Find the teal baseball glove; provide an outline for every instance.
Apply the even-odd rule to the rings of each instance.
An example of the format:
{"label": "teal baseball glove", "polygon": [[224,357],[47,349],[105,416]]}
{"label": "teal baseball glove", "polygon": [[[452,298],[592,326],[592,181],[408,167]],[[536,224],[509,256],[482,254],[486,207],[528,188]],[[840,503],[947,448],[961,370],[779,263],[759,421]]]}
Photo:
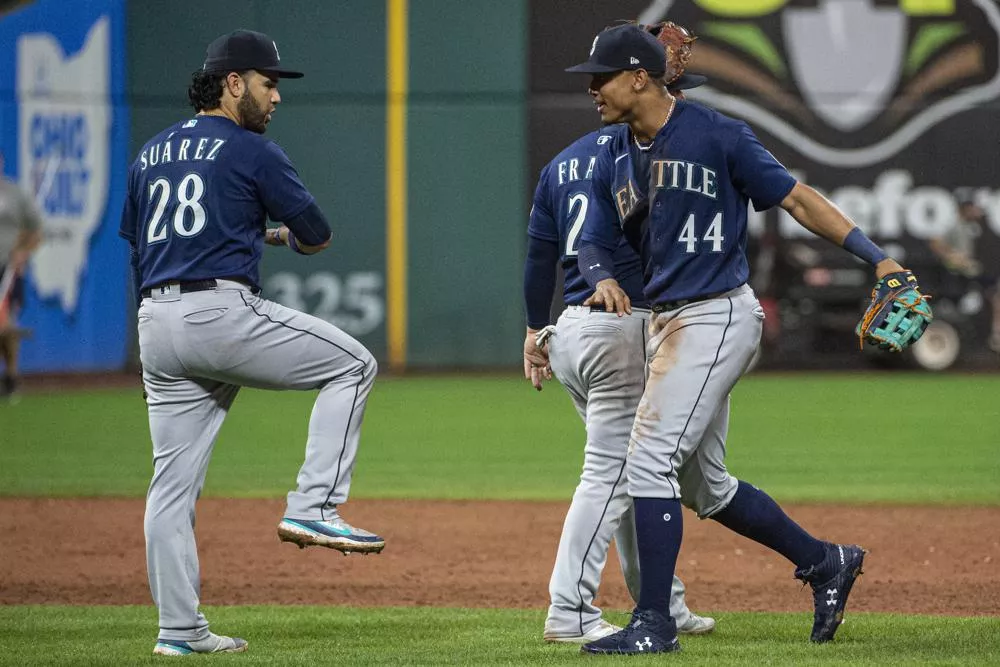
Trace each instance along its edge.
{"label": "teal baseball glove", "polygon": [[872,292],[871,301],[856,329],[860,344],[867,342],[883,349],[900,352],[917,341],[933,319],[933,314],[928,301],[929,297],[920,293],[916,276],[910,271],[890,273],[878,281]]}

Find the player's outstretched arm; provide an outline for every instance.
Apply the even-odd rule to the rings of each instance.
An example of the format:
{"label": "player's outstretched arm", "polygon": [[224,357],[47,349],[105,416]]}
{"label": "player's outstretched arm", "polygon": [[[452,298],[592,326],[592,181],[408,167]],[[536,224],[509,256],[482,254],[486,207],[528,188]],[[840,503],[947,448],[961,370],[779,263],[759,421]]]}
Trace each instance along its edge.
{"label": "player's outstretched arm", "polygon": [[809,186],[797,183],[781,204],[797,221],[812,232],[842,247],[874,267],[878,280],[872,292],[871,301],[855,330],[861,344],[867,342],[883,349],[899,352],[918,341],[933,319],[933,313],[927,301],[928,297],[920,292],[917,277],[890,258],[857,227],[831,202]]}
{"label": "player's outstretched arm", "polygon": [[903,267],[897,262],[889,257],[876,245],[833,203],[813,188],[798,182],[781,203],[781,207],[785,210],[800,224],[811,232],[845,249],[869,263],[875,268],[877,277],[881,278],[891,273],[904,271]]}

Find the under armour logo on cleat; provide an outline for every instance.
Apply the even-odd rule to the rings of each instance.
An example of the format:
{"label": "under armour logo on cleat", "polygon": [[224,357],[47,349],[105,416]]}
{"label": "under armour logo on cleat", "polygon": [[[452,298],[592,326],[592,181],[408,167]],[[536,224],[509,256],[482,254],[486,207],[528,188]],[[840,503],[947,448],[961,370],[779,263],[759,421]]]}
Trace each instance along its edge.
{"label": "under armour logo on cleat", "polygon": [[652,643],[650,637],[646,636],[644,642],[636,641],[635,643],[639,650],[639,651],[643,651],[647,648],[652,648]]}
{"label": "under armour logo on cleat", "polygon": [[833,606],[837,604],[837,592],[838,592],[836,588],[832,589],[828,589],[826,592],[830,599],[827,600],[826,603],[828,606]]}

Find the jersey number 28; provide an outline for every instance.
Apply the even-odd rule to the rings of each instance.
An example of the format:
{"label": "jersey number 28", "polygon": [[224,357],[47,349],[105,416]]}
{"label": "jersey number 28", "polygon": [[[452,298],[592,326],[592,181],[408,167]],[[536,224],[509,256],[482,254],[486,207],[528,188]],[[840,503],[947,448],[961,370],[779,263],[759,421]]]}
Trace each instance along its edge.
{"label": "jersey number 28", "polygon": [[[200,202],[205,192],[204,180],[198,173],[190,173],[183,177],[176,187],[176,202],[171,202],[172,186],[168,179],[161,177],[149,184],[149,204],[155,203],[152,216],[147,227],[147,245],[167,240],[170,226],[179,237],[191,237],[197,235],[204,229],[206,222],[206,211]],[[168,225],[164,215],[169,205],[173,207],[172,225]]]}
{"label": "jersey number 28", "polygon": [[[715,253],[722,252],[724,239],[723,232],[723,217],[722,212],[718,212],[712,220],[701,237],[700,242],[711,243],[710,251]],[[694,253],[699,252],[699,240],[696,228],[696,221],[695,214],[691,213],[687,218],[676,241],[685,245],[685,253]]]}

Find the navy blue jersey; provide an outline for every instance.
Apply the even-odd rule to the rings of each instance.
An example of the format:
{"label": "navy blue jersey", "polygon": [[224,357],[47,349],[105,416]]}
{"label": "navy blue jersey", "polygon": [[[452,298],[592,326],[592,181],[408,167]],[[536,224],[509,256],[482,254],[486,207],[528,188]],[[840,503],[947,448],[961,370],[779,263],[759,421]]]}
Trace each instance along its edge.
{"label": "navy blue jersey", "polygon": [[275,143],[221,116],[199,116],[170,126],[145,144],[129,170],[128,187],[119,233],[138,250],[140,290],[168,282],[228,278],[259,286],[259,272],[266,218],[281,222],[296,217],[313,202],[313,197],[303,185],[288,157]]}
{"label": "navy blue jersey", "polygon": [[628,126],[619,126],[595,164],[592,204],[582,231],[582,240],[612,251],[623,237],[622,222],[648,197],[649,212],[641,236],[645,296],[652,304],[695,298],[736,288],[748,281],[749,267],[746,255],[748,203],[760,212],[778,204],[790,193],[797,180],[764,148],[746,124],[699,105],[679,100],[669,123],[659,131],[648,151],[648,174],[637,176],[634,164],[636,146]]}
{"label": "navy blue jersey", "polygon": [[[528,229],[529,236],[559,244],[564,275],[564,301],[566,305],[579,305],[594,292],[581,274],[577,264],[581,231],[592,207],[592,177],[598,153],[604,152],[611,136],[611,127],[584,135],[561,152],[542,169],[533,200]],[[621,238],[613,249],[614,275],[635,306],[644,305],[640,256]]]}

